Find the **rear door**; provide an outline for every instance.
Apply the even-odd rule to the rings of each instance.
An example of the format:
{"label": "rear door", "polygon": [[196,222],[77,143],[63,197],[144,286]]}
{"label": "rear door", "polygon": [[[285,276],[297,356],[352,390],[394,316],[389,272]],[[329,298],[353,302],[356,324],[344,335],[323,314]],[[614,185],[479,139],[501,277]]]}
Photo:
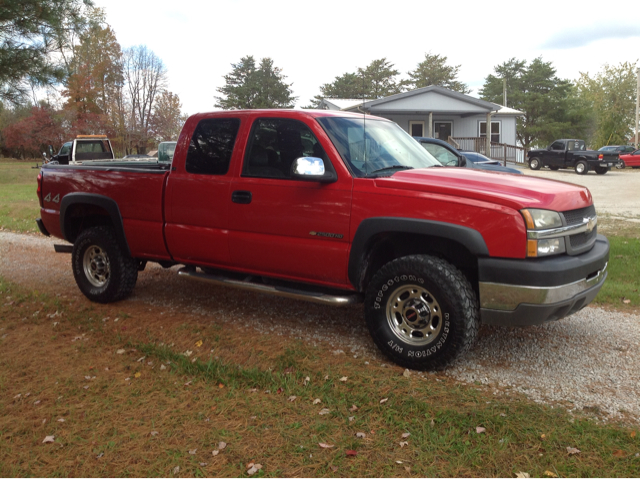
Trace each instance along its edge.
{"label": "rear door", "polygon": [[[326,168],[335,168],[325,151],[330,145],[319,125],[312,120],[308,123],[288,118],[264,118],[255,118],[251,128],[240,176],[234,179],[229,197],[230,202],[229,219],[230,241],[229,245],[233,264],[245,270],[277,276],[323,283],[328,285],[343,286],[347,283],[346,272],[352,187],[352,179],[350,175],[338,174],[338,181],[330,184],[292,179],[291,165],[296,158],[307,156],[322,158]],[[319,138],[328,143],[323,145]]]}
{"label": "rear door", "polygon": [[228,241],[228,217],[231,176],[229,172],[231,161],[238,155],[238,162],[241,154],[235,150],[235,145],[241,123],[240,118],[228,118],[206,118],[199,121],[190,140],[185,160],[176,162],[167,182],[165,197],[165,233],[168,249],[175,260],[189,264],[200,264],[214,266],[224,266],[230,264]]}

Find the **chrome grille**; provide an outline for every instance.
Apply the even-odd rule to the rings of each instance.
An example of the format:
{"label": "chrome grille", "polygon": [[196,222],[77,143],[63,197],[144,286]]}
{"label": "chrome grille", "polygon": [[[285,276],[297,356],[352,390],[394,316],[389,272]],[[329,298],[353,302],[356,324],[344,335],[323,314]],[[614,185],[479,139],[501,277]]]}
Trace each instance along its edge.
{"label": "chrome grille", "polygon": [[590,206],[585,208],[567,211],[561,213],[564,217],[567,226],[571,226],[573,225],[582,223],[584,218],[594,217],[596,214],[595,205]]}

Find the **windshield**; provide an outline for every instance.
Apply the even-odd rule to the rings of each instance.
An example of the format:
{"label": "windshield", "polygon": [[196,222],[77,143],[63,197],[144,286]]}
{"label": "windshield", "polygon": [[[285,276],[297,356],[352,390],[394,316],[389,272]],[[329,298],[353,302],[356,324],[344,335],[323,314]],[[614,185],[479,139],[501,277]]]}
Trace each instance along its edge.
{"label": "windshield", "polygon": [[387,176],[399,170],[406,169],[442,166],[438,161],[407,133],[394,123],[386,121],[360,118],[346,118],[325,117],[317,119],[327,133],[343,159],[356,177]]}

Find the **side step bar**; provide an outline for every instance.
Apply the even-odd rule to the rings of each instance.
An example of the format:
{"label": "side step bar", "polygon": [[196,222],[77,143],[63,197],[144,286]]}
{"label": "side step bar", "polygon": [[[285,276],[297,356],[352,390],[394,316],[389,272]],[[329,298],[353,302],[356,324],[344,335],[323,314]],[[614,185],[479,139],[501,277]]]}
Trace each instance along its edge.
{"label": "side step bar", "polygon": [[280,286],[273,286],[250,281],[242,281],[221,276],[207,274],[195,271],[193,268],[185,267],[179,270],[178,275],[213,284],[232,287],[250,291],[266,293],[278,296],[307,301],[322,304],[336,306],[345,306],[362,302],[362,297],[358,293],[341,295],[335,295],[319,292],[306,291]]}
{"label": "side step bar", "polygon": [[55,252],[60,253],[72,253],[73,251],[73,245],[71,244],[54,244],[54,248]]}

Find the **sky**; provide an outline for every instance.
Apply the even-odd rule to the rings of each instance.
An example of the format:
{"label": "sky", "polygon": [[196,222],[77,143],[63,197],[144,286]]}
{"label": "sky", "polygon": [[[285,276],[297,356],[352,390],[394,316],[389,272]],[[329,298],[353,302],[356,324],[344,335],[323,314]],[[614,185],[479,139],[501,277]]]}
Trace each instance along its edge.
{"label": "sky", "polygon": [[453,1],[413,0],[380,2],[355,0],[324,0],[320,2],[279,0],[142,0],[94,0],[95,5],[106,9],[107,19],[123,48],[144,44],[163,61],[168,70],[169,90],[179,95],[185,114],[213,110],[218,88],[224,86],[224,77],[243,56],[253,55],[256,60],[270,56],[291,84],[298,106],[307,106],[322,84],[332,82],[335,78],[384,57],[405,77],[428,53],[446,56],[448,65],[460,65],[458,79],[471,87],[473,97],[495,67],[513,58],[529,62],[538,57],[553,64],[560,78],[576,80],[582,71],[594,75],[605,64],[616,65],[640,60],[640,8],[635,0],[596,2],[590,7],[587,2],[565,1]]}

